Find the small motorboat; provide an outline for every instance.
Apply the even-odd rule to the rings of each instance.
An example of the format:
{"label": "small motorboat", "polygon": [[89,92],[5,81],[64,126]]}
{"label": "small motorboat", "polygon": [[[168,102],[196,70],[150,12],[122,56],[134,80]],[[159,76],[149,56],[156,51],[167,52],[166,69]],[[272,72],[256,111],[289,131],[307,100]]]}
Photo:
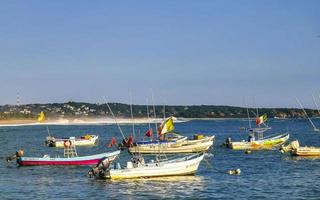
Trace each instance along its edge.
{"label": "small motorboat", "polygon": [[234,150],[269,150],[274,149],[280,146],[286,142],[289,138],[290,135],[288,134],[282,134],[272,137],[263,138],[255,140],[242,141],[238,142],[232,142],[228,143],[228,147]]}
{"label": "small motorboat", "polygon": [[320,147],[307,147],[309,146],[300,147],[299,141],[297,140],[290,143],[290,144],[286,146],[282,146],[280,149],[282,153],[289,152],[291,155],[296,156],[304,156],[315,157],[319,156],[320,158]]}
{"label": "small motorboat", "polygon": [[96,165],[102,160],[106,158],[107,158],[109,162],[111,162],[115,159],[117,158],[120,153],[120,150],[92,155],[86,156],[78,156],[75,146],[72,142],[71,140],[66,140],[65,145],[64,153],[64,157],[50,157],[49,155],[45,155],[42,157],[25,157],[24,155],[24,151],[22,150],[17,151],[14,155],[7,157],[7,161],[11,161],[15,159],[16,159],[17,164],[20,166],[24,166],[47,165]]}
{"label": "small motorboat", "polygon": [[[160,152],[163,153],[197,153],[201,152],[208,151],[213,144],[215,136],[205,136],[201,134],[194,135],[193,139],[188,139],[188,137],[183,136],[179,133],[174,131],[173,117],[169,117],[159,126],[158,131],[158,137],[156,140],[146,141],[141,141],[134,143],[129,149],[129,153],[155,154]],[[150,136],[153,134],[147,134]]]}
{"label": "small motorboat", "polygon": [[156,154],[160,152],[163,153],[196,153],[208,151],[212,146],[215,138],[215,136],[203,136],[199,137],[194,137],[194,139],[185,139],[177,144],[167,143],[159,141],[158,142],[154,141],[149,143],[144,144],[138,143],[134,143],[132,147],[129,148],[129,152],[132,153],[152,154]]}
{"label": "small motorboat", "polygon": [[64,148],[64,142],[68,140],[70,140],[74,141],[74,145],[79,146],[92,146],[97,144],[99,136],[87,134],[88,135],[86,135],[79,137],[58,138],[52,137],[54,136],[49,136],[47,137],[45,142],[47,146],[52,147]]}
{"label": "small motorboat", "polygon": [[264,123],[267,121],[267,115],[265,114],[256,117],[256,125],[259,127],[253,128],[251,126],[248,109],[247,110],[249,120],[248,139],[247,141],[245,140],[233,142],[231,138],[230,137],[226,139],[226,142],[222,145],[229,148],[230,148],[234,150],[245,150],[249,153],[250,150],[270,150],[275,149],[283,144],[289,139],[290,135],[287,133],[281,134],[269,135],[268,137],[264,137],[264,133],[272,128],[268,126]]}
{"label": "small motorboat", "polygon": [[109,161],[113,161],[120,153],[120,151],[113,151],[115,152],[111,152],[98,154],[87,156],[80,156],[68,158],[62,157],[64,158],[55,157],[51,157],[47,155],[45,155],[42,157],[17,157],[17,162],[19,166],[24,166],[45,165],[96,165],[103,159],[108,157]]}
{"label": "small motorboat", "polygon": [[[200,163],[204,157],[204,153],[194,154],[178,158],[172,159],[157,160],[155,161],[152,160],[146,164],[142,156],[133,156],[131,160],[127,162],[127,166],[123,169],[118,162],[114,168],[110,169],[110,165],[108,165],[102,160],[96,167],[91,169],[88,173],[89,176],[98,178],[107,179],[124,179],[143,178],[160,177],[171,176],[194,175],[198,169]],[[107,158],[105,161],[109,163]]]}

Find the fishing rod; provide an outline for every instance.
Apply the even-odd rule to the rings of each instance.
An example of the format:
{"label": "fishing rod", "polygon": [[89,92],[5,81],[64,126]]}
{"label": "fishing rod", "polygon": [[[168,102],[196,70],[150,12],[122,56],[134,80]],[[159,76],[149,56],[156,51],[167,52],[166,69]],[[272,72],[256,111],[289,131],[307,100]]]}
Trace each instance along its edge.
{"label": "fishing rod", "polygon": [[114,119],[121,134],[124,140],[126,140],[126,138],[119,124],[118,123],[116,118],[111,108],[106,100],[106,99],[104,96],[103,98],[109,110],[113,117],[113,119]]}
{"label": "fishing rod", "polygon": [[299,104],[305,115],[306,116],[313,127],[314,129],[314,131],[319,131],[318,127],[317,129],[316,127],[312,121],[303,107],[303,106],[297,97],[296,96],[296,100]]}

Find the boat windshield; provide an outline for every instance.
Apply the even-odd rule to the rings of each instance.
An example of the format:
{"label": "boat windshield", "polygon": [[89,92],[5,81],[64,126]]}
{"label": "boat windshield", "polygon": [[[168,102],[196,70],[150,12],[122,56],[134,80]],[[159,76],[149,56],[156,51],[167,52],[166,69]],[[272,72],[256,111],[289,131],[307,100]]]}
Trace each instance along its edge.
{"label": "boat windshield", "polygon": [[160,138],[160,140],[169,140],[167,141],[179,139],[183,137],[183,136],[176,132],[170,132],[168,133],[162,136],[164,137]]}

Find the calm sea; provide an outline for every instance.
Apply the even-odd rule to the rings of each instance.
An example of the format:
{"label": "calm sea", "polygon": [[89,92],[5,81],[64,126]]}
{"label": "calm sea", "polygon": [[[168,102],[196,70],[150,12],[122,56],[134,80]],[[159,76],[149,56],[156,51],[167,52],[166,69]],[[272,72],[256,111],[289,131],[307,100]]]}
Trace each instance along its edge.
{"label": "calm sea", "polygon": [[[127,199],[187,198],[192,199],[199,198],[222,199],[320,199],[320,159],[300,159],[281,154],[277,151],[259,151],[248,155],[241,151],[234,151],[220,147],[226,137],[230,136],[235,140],[247,139],[247,134],[238,128],[247,126],[247,120],[226,120],[204,121],[197,120],[188,122],[175,124],[177,130],[188,136],[198,133],[209,135],[214,134],[216,138],[214,148],[207,156],[208,163],[202,162],[198,171],[195,176],[114,181],[96,180],[87,178],[88,167],[56,167],[52,166],[30,167],[18,167],[13,163],[6,164],[5,157],[23,147],[26,156],[41,156],[46,154],[63,156],[63,150],[46,147],[44,141],[47,135],[46,126],[0,127],[0,199],[104,199],[108,198]],[[78,136],[88,133],[97,134],[101,137],[99,146],[78,148],[78,152],[81,156],[112,150],[106,146],[114,135],[120,143],[120,135],[115,125],[100,125],[76,126],[49,126],[51,134],[55,136]],[[291,133],[291,139],[299,139],[301,145],[309,145],[320,146],[320,133],[313,132],[309,123],[304,119],[297,120],[270,120],[269,124],[272,128],[271,134],[286,132]],[[241,175],[227,175],[227,170],[241,168]],[[118,160],[124,164],[129,157],[128,153],[123,152]],[[136,125],[136,131],[142,133],[147,129],[147,125]],[[130,133],[131,125],[122,126],[126,134]],[[315,118],[315,124],[320,125],[320,120]]]}

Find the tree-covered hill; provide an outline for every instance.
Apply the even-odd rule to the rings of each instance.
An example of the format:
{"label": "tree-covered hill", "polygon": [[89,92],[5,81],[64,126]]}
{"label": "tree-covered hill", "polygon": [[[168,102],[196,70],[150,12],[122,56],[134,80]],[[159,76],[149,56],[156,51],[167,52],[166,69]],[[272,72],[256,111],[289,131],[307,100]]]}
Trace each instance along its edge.
{"label": "tree-covered hill", "polygon": [[[111,116],[107,104],[96,104],[80,102],[68,102],[66,103],[40,104],[30,104],[17,106],[9,105],[0,106],[0,119],[14,119],[35,118],[39,112],[44,111],[48,118],[67,118],[84,117],[91,118]],[[228,106],[204,105],[176,106],[157,105],[155,107],[157,117],[170,116],[172,115],[176,117],[189,118],[247,118],[247,109],[242,107]],[[270,117],[287,118],[297,118],[304,117],[304,113],[301,109],[291,108],[259,108],[258,110],[260,114],[265,113]],[[121,103],[108,103],[117,117],[131,117],[130,105]],[[133,115],[137,118],[147,117],[147,105],[133,105]],[[310,117],[320,116],[317,110],[306,109],[306,111]],[[256,112],[256,108],[248,108],[251,117],[255,116]],[[154,111],[153,106],[149,106],[149,113],[150,117],[154,117]]]}

